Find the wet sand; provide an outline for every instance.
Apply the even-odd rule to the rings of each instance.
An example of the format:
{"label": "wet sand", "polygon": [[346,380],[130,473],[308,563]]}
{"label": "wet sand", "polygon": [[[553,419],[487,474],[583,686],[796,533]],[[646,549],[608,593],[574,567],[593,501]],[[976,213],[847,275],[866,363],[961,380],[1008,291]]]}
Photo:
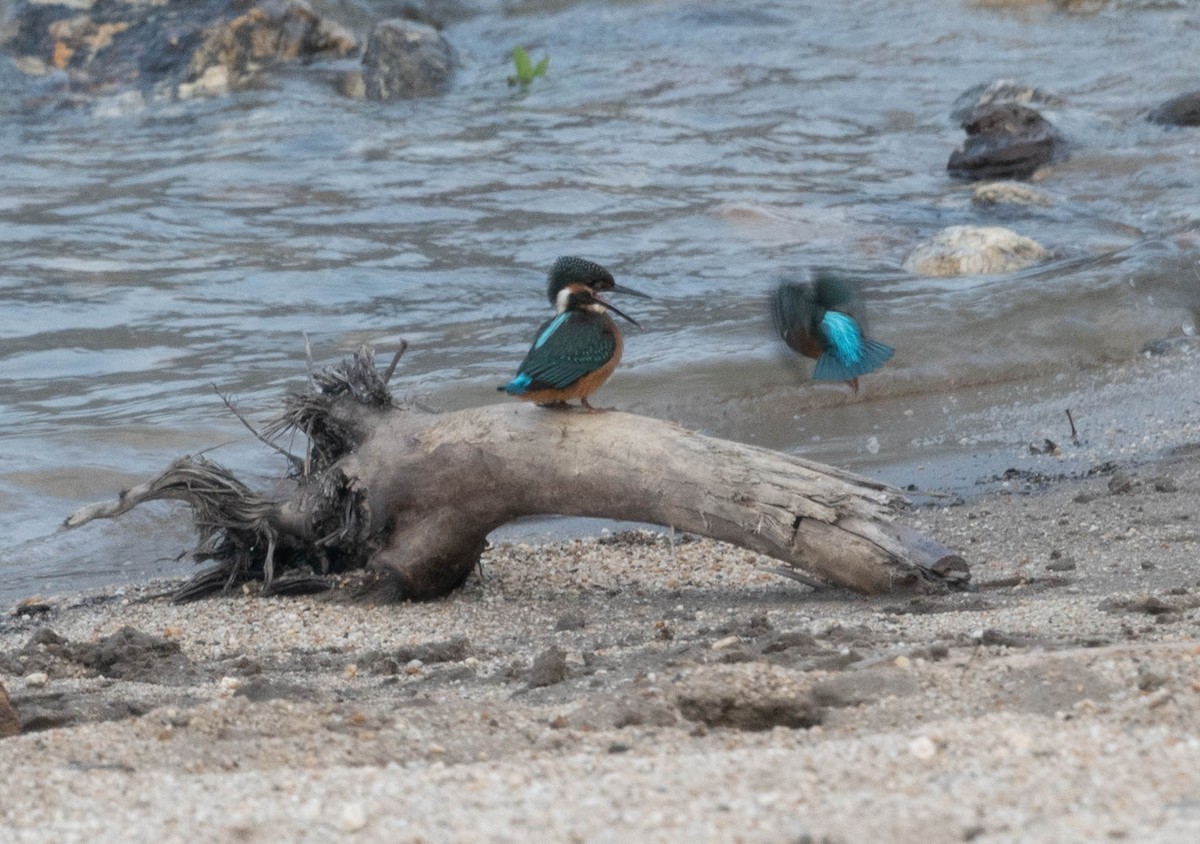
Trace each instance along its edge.
{"label": "wet sand", "polygon": [[[1185,343],[1171,353],[1108,372],[1092,398],[1121,421],[1085,431],[1086,444],[1058,443],[1064,455],[1025,453],[1007,478],[981,463],[985,494],[919,506],[901,518],[964,552],[978,588],[969,593],[866,598],[835,589],[817,591],[761,570],[768,560],[705,540],[638,532],[544,545],[498,544],[463,590],[430,604],[373,604],[335,595],[267,600],[241,594],[177,607],[154,595],[170,585],[159,583],[32,600],[0,619],[0,676],[28,731],[0,742],[0,767],[9,772],[0,811],[3,840],[318,841],[682,840],[747,841],[1193,841],[1200,832],[1200,421],[1195,350]],[[1008,429],[1004,408],[992,408],[997,430]]]}

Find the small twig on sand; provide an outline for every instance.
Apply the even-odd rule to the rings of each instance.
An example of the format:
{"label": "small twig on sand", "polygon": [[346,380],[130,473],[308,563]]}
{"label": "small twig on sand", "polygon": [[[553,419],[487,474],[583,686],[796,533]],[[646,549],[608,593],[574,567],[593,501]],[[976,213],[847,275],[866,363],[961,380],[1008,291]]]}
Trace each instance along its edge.
{"label": "small twig on sand", "polygon": [[383,376],[383,382],[387,384],[394,372],[402,356],[408,347],[407,341],[402,339],[398,348],[392,360]]}
{"label": "small twig on sand", "polygon": [[242,415],[227,397],[213,384],[211,386],[227,407],[258,440],[288,459],[292,466],[298,470],[302,469],[304,464],[299,458],[261,435]]}
{"label": "small twig on sand", "polygon": [[1068,408],[1066,411],[1066,415],[1070,424],[1071,432],[1071,440],[1074,445],[1079,445],[1080,443],[1077,429],[1072,416],[1071,410]]}

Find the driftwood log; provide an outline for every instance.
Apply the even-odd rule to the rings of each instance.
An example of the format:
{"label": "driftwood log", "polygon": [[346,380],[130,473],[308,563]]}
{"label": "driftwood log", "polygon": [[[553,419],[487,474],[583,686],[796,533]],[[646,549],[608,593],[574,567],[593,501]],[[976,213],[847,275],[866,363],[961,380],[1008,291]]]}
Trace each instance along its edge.
{"label": "driftwood log", "polygon": [[181,458],[155,479],[121,493],[119,500],[91,505],[68,517],[67,527],[118,515],[148,500],[171,499],[189,503],[200,538],[195,558],[216,562],[176,594],[182,600],[249,579],[263,579],[265,592],[280,591],[299,570],[328,575],[368,565],[393,577],[402,597],[421,599],[443,595],[460,585],[477,565],[490,531],[521,516],[561,514],[653,523],[721,540],[770,556],[825,582],[873,595],[905,587],[952,588],[966,586],[970,570],[956,553],[894,520],[904,495],[888,485],[788,455],[698,434],[671,423],[615,411],[552,410],[515,402],[441,414],[396,406],[378,369],[366,348],[339,366],[314,374],[307,392],[288,397],[284,413],[265,431],[265,442],[298,430],[309,444],[304,458],[290,455],[295,471],[291,493],[277,498],[253,492],[225,469],[203,458]]}

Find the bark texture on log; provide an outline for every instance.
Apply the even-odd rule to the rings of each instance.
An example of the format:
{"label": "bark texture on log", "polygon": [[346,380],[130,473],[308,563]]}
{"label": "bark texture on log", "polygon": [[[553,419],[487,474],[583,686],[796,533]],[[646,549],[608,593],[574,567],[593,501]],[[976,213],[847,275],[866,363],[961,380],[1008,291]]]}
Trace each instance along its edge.
{"label": "bark texture on log", "polygon": [[[310,392],[293,398],[273,433],[300,429],[311,442],[295,495],[274,503],[248,492],[223,502],[200,501],[206,525],[230,524],[233,529],[202,536],[205,558],[237,557],[228,578],[262,575],[269,585],[277,569],[308,565],[326,572],[367,564],[394,575],[406,597],[425,598],[442,595],[461,584],[478,562],[490,531],[521,516],[560,514],[654,523],[728,542],[775,558],[832,583],[870,594],[921,584],[949,588],[967,584],[970,571],[957,553],[893,520],[904,495],[884,484],[788,455],[702,435],[671,423],[614,411],[593,414],[511,403],[436,415],[395,407],[367,351],[351,362],[318,375]],[[94,505],[68,520],[68,525],[118,513],[154,497],[188,498],[197,464],[178,462],[159,480],[124,494],[116,504]],[[222,493],[241,486],[230,476],[206,485]],[[205,471],[225,472],[206,463]]]}

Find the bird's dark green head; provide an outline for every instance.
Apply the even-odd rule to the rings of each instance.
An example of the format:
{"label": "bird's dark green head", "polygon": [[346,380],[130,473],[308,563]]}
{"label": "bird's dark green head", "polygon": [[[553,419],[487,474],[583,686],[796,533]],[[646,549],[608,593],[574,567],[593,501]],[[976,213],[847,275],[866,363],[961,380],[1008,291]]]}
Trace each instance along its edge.
{"label": "bird's dark green head", "polygon": [[571,256],[565,256],[557,258],[548,274],[547,293],[550,304],[557,304],[560,291],[570,285],[582,285],[595,292],[603,292],[607,291],[627,293],[645,298],[650,298],[645,294],[617,284],[611,273],[603,266],[587,259]]}

